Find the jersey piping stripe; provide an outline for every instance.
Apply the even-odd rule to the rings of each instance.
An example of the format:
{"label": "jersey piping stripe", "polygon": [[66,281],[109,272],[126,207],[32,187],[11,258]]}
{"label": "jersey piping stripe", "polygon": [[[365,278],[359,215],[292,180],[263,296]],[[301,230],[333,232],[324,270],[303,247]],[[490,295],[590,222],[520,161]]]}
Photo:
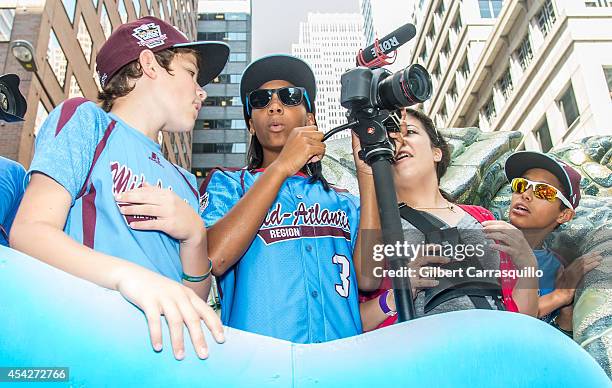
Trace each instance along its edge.
{"label": "jersey piping stripe", "polygon": [[95,202],[96,194],[96,190],[94,185],[90,184],[90,188],[88,193],[83,197],[82,206],[82,214],[83,236],[83,244],[88,247],[92,249],[94,248],[94,244],[97,212]]}
{"label": "jersey piping stripe", "polygon": [[180,170],[178,167],[171,163],[172,165],[177,171],[185,181],[194,195],[195,195],[197,201],[199,202],[200,196],[198,192],[189,181],[185,176]]}
{"label": "jersey piping stripe", "polygon": [[90,100],[80,97],[70,99],[66,100],[62,105],[60,114],[55,133],[56,138],[65,125],[72,117],[76,111],[77,107]]}
{"label": "jersey piping stripe", "polygon": [[84,195],[87,189],[92,172],[98,159],[105,147],[107,143],[108,139],[114,128],[116,123],[115,121],[111,121],[106,129],[102,139],[96,147],[93,160],[84,183],[81,189],[76,198],[79,198]]}

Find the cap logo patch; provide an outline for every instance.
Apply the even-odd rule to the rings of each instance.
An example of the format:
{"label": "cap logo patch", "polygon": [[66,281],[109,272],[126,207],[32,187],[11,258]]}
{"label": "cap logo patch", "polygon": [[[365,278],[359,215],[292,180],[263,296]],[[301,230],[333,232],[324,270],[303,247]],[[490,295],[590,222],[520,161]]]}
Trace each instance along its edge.
{"label": "cap logo patch", "polygon": [[149,24],[144,24],[134,29],[133,36],[138,39],[138,46],[145,46],[150,49],[156,47],[163,45],[167,38],[166,34],[162,34],[160,26],[154,23],[147,23]]}

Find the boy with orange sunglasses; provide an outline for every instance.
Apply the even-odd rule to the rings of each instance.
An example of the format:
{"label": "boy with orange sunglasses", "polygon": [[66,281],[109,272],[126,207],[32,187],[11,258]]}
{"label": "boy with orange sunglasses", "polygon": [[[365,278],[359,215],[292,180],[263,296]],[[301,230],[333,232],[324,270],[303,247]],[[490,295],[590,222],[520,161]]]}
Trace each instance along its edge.
{"label": "boy with orange sunglasses", "polygon": [[544,245],[545,238],[560,225],[569,221],[573,218],[581,197],[579,184],[582,177],[577,171],[565,163],[542,153],[529,151],[521,151],[513,154],[506,160],[505,173],[511,183],[512,195],[509,213],[509,222],[523,232],[537,259],[539,268],[544,274],[539,280],[538,317],[556,327],[566,334],[572,337],[572,315],[575,290],[584,275],[601,263],[602,258],[599,253],[588,253],[576,259],[565,267],[563,259]]}

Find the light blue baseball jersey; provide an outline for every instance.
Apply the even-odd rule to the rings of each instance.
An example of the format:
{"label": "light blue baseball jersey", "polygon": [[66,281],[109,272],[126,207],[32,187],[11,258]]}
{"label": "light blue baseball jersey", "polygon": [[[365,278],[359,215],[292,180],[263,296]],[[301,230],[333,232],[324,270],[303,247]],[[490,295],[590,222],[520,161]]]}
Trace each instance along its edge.
{"label": "light blue baseball jersey", "polygon": [[179,242],[164,233],[155,231],[138,231],[130,228],[128,222],[142,220],[140,216],[122,216],[113,195],[139,187],[145,182],[159,187],[171,189],[197,211],[199,207],[199,195],[196,189],[196,177],[167,161],[162,155],[159,144],[127,124],[115,115],[107,113],[91,102],[81,98],[66,101],[51,112],[37,136],[34,158],[28,173],[38,172],[49,176],[65,188],[73,199],[64,230],[73,239],[98,251],[131,261],[177,281],[181,281],[182,269],[179,253]]}
{"label": "light blue baseball jersey", "polygon": [[0,156],[0,245],[8,246],[8,235],[24,192],[24,183],[25,169],[18,163],[12,160]]}
{"label": "light blue baseball jersey", "polygon": [[[356,280],[352,257],[359,225],[359,200],[351,194],[332,189],[325,191],[321,183],[309,183],[310,178],[299,173],[284,182],[262,225],[247,251],[235,265],[218,279],[221,296],[221,320],[226,325],[247,331],[300,343],[322,342],[360,334],[362,330],[359,310]],[[261,174],[263,170],[243,171],[214,170],[200,188],[202,196],[202,217],[207,227],[212,226],[235,205]]]}

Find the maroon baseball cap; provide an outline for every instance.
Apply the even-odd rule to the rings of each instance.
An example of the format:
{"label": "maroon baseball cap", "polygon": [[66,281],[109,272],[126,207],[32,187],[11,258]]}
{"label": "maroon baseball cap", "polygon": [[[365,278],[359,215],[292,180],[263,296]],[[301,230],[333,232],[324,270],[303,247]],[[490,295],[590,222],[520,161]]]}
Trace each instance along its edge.
{"label": "maroon baseball cap", "polygon": [[505,164],[505,173],[510,182],[513,178],[520,177],[529,169],[538,168],[544,169],[550,172],[558,178],[562,185],[564,193],[567,198],[574,209],[576,209],[581,198],[580,186],[581,176],[576,170],[563,161],[539,152],[531,151],[519,151],[509,156]]}
{"label": "maroon baseball cap", "polygon": [[220,74],[226,64],[230,50],[228,45],[222,42],[208,41],[190,42],[185,35],[174,27],[162,20],[152,16],[146,16],[131,22],[123,24],[115,30],[101,48],[96,59],[96,68],[101,86],[104,87],[111,78],[124,66],[138,58],[141,52],[146,49],[156,52],[173,48],[189,48],[197,51],[200,57],[200,67],[198,77],[198,83],[202,86],[208,83]]}

